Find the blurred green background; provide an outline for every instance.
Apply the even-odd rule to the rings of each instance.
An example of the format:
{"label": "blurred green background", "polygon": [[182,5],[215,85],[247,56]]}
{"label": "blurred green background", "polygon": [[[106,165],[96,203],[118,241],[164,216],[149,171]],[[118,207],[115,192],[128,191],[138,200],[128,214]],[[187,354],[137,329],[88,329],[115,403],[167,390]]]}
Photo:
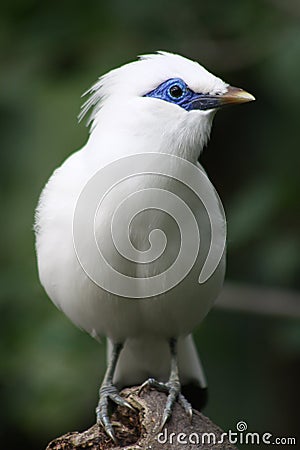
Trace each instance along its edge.
{"label": "blurred green background", "polygon": [[136,55],[161,49],[176,52],[197,60],[226,81],[249,90],[258,99],[254,103],[220,112],[216,117],[211,141],[201,160],[221,197],[228,217],[229,239],[227,280],[281,291],[283,300],[282,315],[262,314],[222,309],[212,311],[197,333],[197,341],[210,384],[210,401],[205,413],[226,430],[233,429],[239,420],[247,421],[249,430],[295,436],[299,427],[300,332],[299,317],[286,317],[284,313],[285,291],[300,289],[299,264],[300,242],[299,238],[300,70],[300,4],[298,0],[240,0],[216,1],[183,0],[121,1],[58,1],[2,0],[0,19],[0,89],[1,251],[1,322],[0,423],[3,449],[43,449],[51,438],[68,431],[82,429],[93,423],[98,389],[105,365],[105,348],[77,329],[51,304],[38,281],[32,227],[34,211],[40,191],[53,170],[72,152],[85,144],[89,131],[76,118],[82,102],[80,95],[102,74],[112,68],[134,59]]}

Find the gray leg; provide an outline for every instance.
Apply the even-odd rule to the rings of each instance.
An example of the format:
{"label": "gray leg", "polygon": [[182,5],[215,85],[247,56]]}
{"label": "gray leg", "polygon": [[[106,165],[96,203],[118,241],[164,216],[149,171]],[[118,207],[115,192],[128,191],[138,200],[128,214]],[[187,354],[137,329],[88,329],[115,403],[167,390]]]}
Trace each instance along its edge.
{"label": "gray leg", "polygon": [[155,388],[160,391],[164,392],[168,394],[166,405],[164,411],[160,428],[162,429],[168,420],[170,419],[175,402],[178,400],[179,404],[183,407],[187,415],[192,419],[192,408],[190,404],[181,393],[181,386],[179,378],[178,368],[177,353],[177,339],[174,338],[169,341],[171,356],[171,366],[170,375],[169,379],[167,383],[159,382],[152,378],[149,379],[141,385],[140,391],[148,386]]}
{"label": "gray leg", "polygon": [[109,413],[109,402],[111,401],[119,405],[129,407],[127,408],[133,409],[131,405],[122,397],[120,395],[118,390],[113,384],[113,378],[117,362],[121,351],[123,347],[123,344],[113,344],[113,349],[104,378],[101,386],[99,390],[99,401],[96,409],[97,423],[102,425],[110,438],[116,443],[116,439],[114,431],[110,420]]}

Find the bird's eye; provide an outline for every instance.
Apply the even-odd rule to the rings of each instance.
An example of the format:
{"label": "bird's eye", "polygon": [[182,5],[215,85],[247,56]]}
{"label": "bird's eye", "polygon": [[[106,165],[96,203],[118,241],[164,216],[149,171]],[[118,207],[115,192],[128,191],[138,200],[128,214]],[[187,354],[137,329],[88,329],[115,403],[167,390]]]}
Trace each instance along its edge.
{"label": "bird's eye", "polygon": [[169,90],[170,95],[174,98],[178,99],[178,98],[182,97],[183,93],[183,91],[182,87],[177,84],[171,86]]}

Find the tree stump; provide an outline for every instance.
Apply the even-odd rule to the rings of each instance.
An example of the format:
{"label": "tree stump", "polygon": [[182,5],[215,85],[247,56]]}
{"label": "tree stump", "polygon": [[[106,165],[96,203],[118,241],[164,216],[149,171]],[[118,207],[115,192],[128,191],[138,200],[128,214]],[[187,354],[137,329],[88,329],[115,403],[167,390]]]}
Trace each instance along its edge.
{"label": "tree stump", "polygon": [[175,405],[171,419],[162,431],[159,430],[162,416],[166,401],[166,394],[153,390],[145,390],[138,395],[139,387],[124,389],[122,394],[136,410],[133,411],[118,405],[112,415],[112,421],[118,443],[116,444],[108,437],[102,428],[96,424],[84,432],[70,432],[56,439],[49,443],[46,450],[113,450],[158,450],[165,449],[169,450],[190,449],[238,450],[229,441],[220,428],[199,412],[194,410],[192,421],[186,416],[184,411],[178,403]]}

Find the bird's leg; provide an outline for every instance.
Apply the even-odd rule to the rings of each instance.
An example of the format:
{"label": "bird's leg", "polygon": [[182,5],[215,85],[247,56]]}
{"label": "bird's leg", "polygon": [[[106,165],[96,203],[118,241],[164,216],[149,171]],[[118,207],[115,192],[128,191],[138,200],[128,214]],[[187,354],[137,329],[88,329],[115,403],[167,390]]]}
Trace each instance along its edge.
{"label": "bird's leg", "polygon": [[141,386],[140,391],[147,387],[147,386],[155,388],[160,391],[164,392],[168,394],[167,401],[164,410],[160,429],[162,429],[166,423],[171,417],[173,408],[177,399],[179,403],[183,408],[191,420],[192,416],[192,408],[190,404],[186,399],[181,393],[181,386],[179,378],[178,364],[177,355],[177,339],[174,338],[169,341],[171,356],[171,367],[169,380],[166,383],[160,382],[152,378],[150,378]]}
{"label": "bird's leg", "polygon": [[123,347],[123,344],[118,343],[113,345],[112,353],[111,355],[103,381],[99,390],[99,401],[96,410],[97,423],[102,425],[109,436],[116,444],[116,439],[112,424],[111,423],[109,415],[109,405],[110,401],[122,406],[125,406],[131,409],[133,409],[131,405],[122,397],[121,397],[117,388],[113,384],[113,378],[117,362],[121,351]]}
{"label": "bird's leg", "polygon": [[168,388],[169,388],[169,392],[166,405],[164,411],[161,427],[162,429],[171,416],[174,405],[177,399],[179,403],[184,409],[187,415],[192,419],[192,408],[190,404],[181,393],[181,386],[179,378],[178,364],[177,353],[177,339],[171,339],[169,345],[170,345],[171,359],[171,368],[169,381],[166,383]]}

